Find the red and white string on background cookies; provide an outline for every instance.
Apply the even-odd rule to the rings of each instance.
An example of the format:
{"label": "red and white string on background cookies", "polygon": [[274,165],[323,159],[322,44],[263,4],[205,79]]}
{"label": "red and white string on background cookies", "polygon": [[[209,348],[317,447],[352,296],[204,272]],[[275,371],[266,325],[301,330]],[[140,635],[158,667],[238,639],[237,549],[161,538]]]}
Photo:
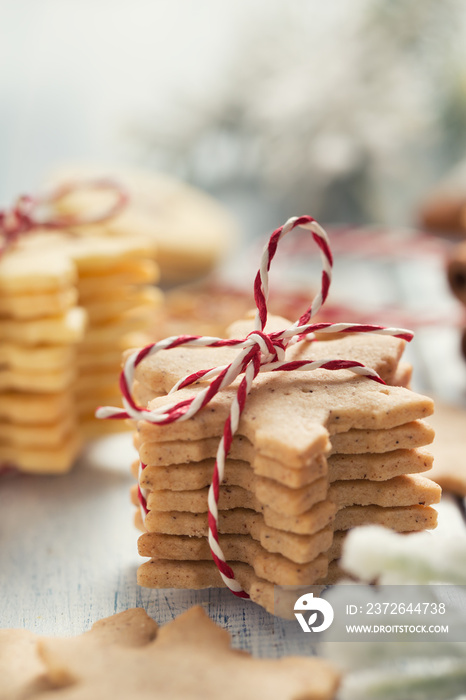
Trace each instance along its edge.
{"label": "red and white string on background cookies", "polygon": [[[375,371],[356,361],[334,359],[286,361],[286,350],[289,345],[305,340],[312,340],[314,333],[372,333],[393,336],[409,341],[414,337],[410,331],[365,324],[335,323],[309,323],[311,319],[326,301],[331,281],[333,261],[327,234],[311,216],[292,217],[281,227],[275,230],[264,248],[259,269],[254,282],[254,297],[257,308],[253,329],[245,339],[226,339],[188,335],[168,338],[150,345],[132,354],[127,360],[120,378],[120,385],[124,408],[100,407],[96,413],[97,418],[142,420],[161,425],[189,419],[209,403],[218,392],[230,385],[240,375],[244,375],[237,388],[217,451],[216,461],[208,494],[208,537],[212,556],[225,583],[235,595],[245,598],[249,597],[236,580],[233,569],[227,564],[219,541],[218,528],[218,511],[219,489],[224,477],[225,463],[250,390],[257,375],[261,372],[288,371],[311,371],[316,369],[347,370],[384,384]],[[309,231],[313,240],[320,250],[322,265],[321,288],[311,305],[295,323],[285,330],[268,333],[264,331],[267,321],[268,273],[279,242],[285,236],[297,227]],[[198,382],[211,381],[196,396],[162,408],[152,410],[136,405],[132,395],[132,387],[135,368],[146,358],[162,350],[168,350],[182,345],[194,347],[237,347],[239,351],[235,360],[226,366],[198,371],[178,381],[169,393],[173,394],[178,390]],[[148,511],[145,490],[139,487],[139,498],[144,518]],[[144,469],[142,462],[139,469]]]}
{"label": "red and white string on background cookies", "polygon": [[[79,226],[102,223],[111,219],[121,212],[128,203],[128,194],[120,184],[110,179],[103,178],[92,180],[70,182],[58,187],[48,194],[34,196],[26,195],[19,197],[13,207],[7,210],[0,210],[0,258],[8,250],[23,236],[33,231],[42,230],[65,230]],[[105,191],[113,195],[114,201],[99,212],[90,215],[74,214],[60,216],[55,214],[47,218],[39,216],[40,211],[51,207],[67,196],[81,190],[92,191]]]}

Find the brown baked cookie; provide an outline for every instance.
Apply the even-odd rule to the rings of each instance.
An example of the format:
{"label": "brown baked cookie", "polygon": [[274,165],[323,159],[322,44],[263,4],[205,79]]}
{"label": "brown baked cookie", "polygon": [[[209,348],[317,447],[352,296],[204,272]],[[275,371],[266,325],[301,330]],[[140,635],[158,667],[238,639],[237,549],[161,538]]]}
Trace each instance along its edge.
{"label": "brown baked cookie", "polygon": [[286,657],[279,659],[255,659],[245,652],[231,649],[229,633],[215,625],[200,607],[195,607],[161,628],[141,609],[132,609],[97,622],[89,632],[70,639],[41,638],[20,630],[5,630],[0,633],[0,700],[73,700],[97,698],[104,700],[204,700],[221,696],[227,699],[255,700],[259,697],[281,700],[332,700],[339,684],[339,674],[327,661],[314,657]]}

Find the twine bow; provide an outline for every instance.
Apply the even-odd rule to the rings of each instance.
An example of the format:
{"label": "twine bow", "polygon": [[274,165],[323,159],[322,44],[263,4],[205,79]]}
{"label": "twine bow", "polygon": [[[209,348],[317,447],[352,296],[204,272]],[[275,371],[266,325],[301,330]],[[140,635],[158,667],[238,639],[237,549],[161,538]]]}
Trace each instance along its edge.
{"label": "twine bow", "polygon": [[[114,217],[127,205],[128,195],[121,185],[110,179],[98,179],[80,182],[71,182],[58,187],[48,194],[36,196],[25,195],[19,197],[13,207],[8,210],[0,210],[0,257],[24,235],[34,230],[45,229],[67,229],[76,226],[101,223]],[[114,202],[101,212],[90,216],[74,215],[59,216],[55,215],[48,218],[38,218],[38,211],[44,207],[49,207],[68,195],[80,190],[99,191],[108,191],[114,195]]]}
{"label": "twine bow", "polygon": [[[274,231],[263,251],[260,268],[254,281],[254,295],[257,308],[253,329],[245,339],[224,339],[212,337],[186,336],[170,337],[150,345],[130,355],[120,376],[120,386],[124,408],[100,407],[96,413],[97,418],[142,420],[161,425],[189,419],[209,403],[216,394],[231,383],[240,375],[244,375],[239,384],[223,429],[223,434],[217,450],[216,461],[208,494],[208,538],[212,556],[225,583],[236,596],[249,598],[236,579],[232,568],[227,564],[219,542],[218,529],[218,511],[219,489],[224,477],[225,463],[249,393],[255,378],[261,372],[290,371],[311,371],[316,369],[339,370],[345,369],[383,384],[385,383],[376,372],[359,362],[348,360],[323,359],[314,361],[298,360],[287,362],[285,356],[287,347],[303,340],[312,340],[314,333],[371,333],[393,336],[409,341],[414,337],[410,331],[373,325],[341,323],[309,323],[325,302],[330,286],[333,261],[327,234],[311,216],[291,217],[283,226]],[[264,331],[267,321],[268,273],[280,240],[291,231],[299,227],[310,232],[320,251],[322,263],[321,288],[311,305],[295,323],[285,330],[268,333]],[[228,365],[198,371],[183,378],[174,385],[170,394],[202,380],[211,382],[194,397],[153,410],[138,406],[133,399],[131,391],[135,369],[146,358],[160,351],[174,348],[182,345],[197,347],[237,347],[239,352],[235,360]],[[139,498],[144,515],[148,512],[145,490],[139,488]]]}

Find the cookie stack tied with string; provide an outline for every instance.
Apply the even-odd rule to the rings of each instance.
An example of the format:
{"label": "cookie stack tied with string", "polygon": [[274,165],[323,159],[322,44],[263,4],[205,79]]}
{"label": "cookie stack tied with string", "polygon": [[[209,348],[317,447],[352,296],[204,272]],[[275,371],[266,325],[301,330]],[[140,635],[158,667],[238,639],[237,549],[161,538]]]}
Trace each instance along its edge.
{"label": "cookie stack tied with string", "polygon": [[[332,258],[326,234],[310,216],[291,219],[271,235],[254,285],[257,314],[253,322],[233,325],[230,339],[183,336],[158,342],[128,356],[121,380],[124,409],[99,409],[99,417],[136,419],[135,443],[139,451],[139,486],[134,496],[141,508],[139,553],[150,559],[139,568],[138,581],[144,586],[197,588],[226,585],[238,596],[250,598],[274,613],[277,587],[333,582],[339,576],[338,560],[346,531],[357,524],[377,522],[400,532],[412,532],[436,526],[436,511],[429,506],[439,500],[441,490],[421,474],[430,468],[431,458],[420,448],[432,440],[432,431],[422,420],[434,410],[432,401],[407,389],[409,369],[400,359],[411,332],[366,325],[310,323],[327,297],[331,276]],[[309,308],[294,325],[281,318],[267,319],[268,270],[280,239],[298,226],[308,230],[319,247],[323,262],[322,289]]]}
{"label": "cookie stack tied with string", "polygon": [[104,188],[113,193],[114,205],[101,214],[94,214],[87,219],[74,217],[39,220],[39,207],[50,203],[63,195],[63,189],[41,199],[22,199],[11,212],[3,214],[0,223],[3,247],[0,260],[0,342],[1,440],[0,461],[28,471],[53,473],[67,471],[72,465],[83,438],[107,432],[113,426],[94,420],[95,406],[118,397],[118,377],[122,349],[134,344],[131,333],[145,328],[154,309],[160,304],[161,292],[152,286],[159,272],[154,261],[154,246],[137,238],[115,239],[95,234],[87,237],[76,234],[75,226],[91,220],[95,225],[111,216],[125,204],[125,194],[113,183],[102,181],[67,187]]}

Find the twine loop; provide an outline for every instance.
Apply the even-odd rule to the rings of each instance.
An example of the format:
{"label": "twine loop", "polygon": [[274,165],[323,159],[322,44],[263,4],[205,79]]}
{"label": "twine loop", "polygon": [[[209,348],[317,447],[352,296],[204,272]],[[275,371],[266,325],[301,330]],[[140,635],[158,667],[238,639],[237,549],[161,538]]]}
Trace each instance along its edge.
{"label": "twine loop", "polygon": [[[143,420],[160,425],[187,420],[194,416],[222,390],[240,377],[219,444],[208,497],[208,538],[212,556],[224,582],[236,596],[245,598],[249,597],[237,581],[233,570],[227,563],[220,544],[218,529],[218,511],[219,489],[224,477],[225,463],[249,393],[259,372],[330,370],[347,370],[383,384],[385,383],[375,371],[356,361],[335,359],[303,360],[286,361],[286,348],[293,344],[314,339],[314,333],[366,333],[388,335],[410,341],[414,335],[410,331],[367,324],[331,323],[310,323],[311,319],[324,304],[330,288],[333,260],[327,235],[320,225],[310,216],[290,218],[284,225],[273,232],[263,251],[260,267],[254,282],[254,295],[257,309],[253,329],[244,339],[227,339],[197,336],[182,336],[166,338],[133,353],[128,358],[120,377],[123,408],[101,407],[96,412],[97,418]],[[322,264],[321,287],[311,304],[294,324],[283,330],[268,333],[264,331],[267,321],[268,273],[279,242],[284,235],[297,228],[305,229],[310,233],[320,252]],[[239,351],[235,359],[228,365],[197,371],[179,380],[168,393],[173,396],[179,390],[198,383],[207,384],[192,397],[155,409],[138,406],[132,395],[134,372],[141,362],[160,351],[181,347],[237,347]],[[148,511],[146,490],[139,485],[138,494],[143,518]],[[140,462],[140,474],[147,466]]]}
{"label": "twine loop", "polygon": [[[33,196],[29,195],[21,195],[10,209],[0,210],[0,258],[9,249],[24,235],[36,230],[68,230],[73,227],[101,223],[111,219],[121,212],[128,203],[128,194],[120,184],[113,180],[104,178],[83,181],[72,181],[58,187],[46,194]],[[113,201],[99,212],[87,216],[74,214],[62,215],[40,216],[40,211],[51,207],[65,197],[82,190],[93,191],[108,191],[113,197]]]}

